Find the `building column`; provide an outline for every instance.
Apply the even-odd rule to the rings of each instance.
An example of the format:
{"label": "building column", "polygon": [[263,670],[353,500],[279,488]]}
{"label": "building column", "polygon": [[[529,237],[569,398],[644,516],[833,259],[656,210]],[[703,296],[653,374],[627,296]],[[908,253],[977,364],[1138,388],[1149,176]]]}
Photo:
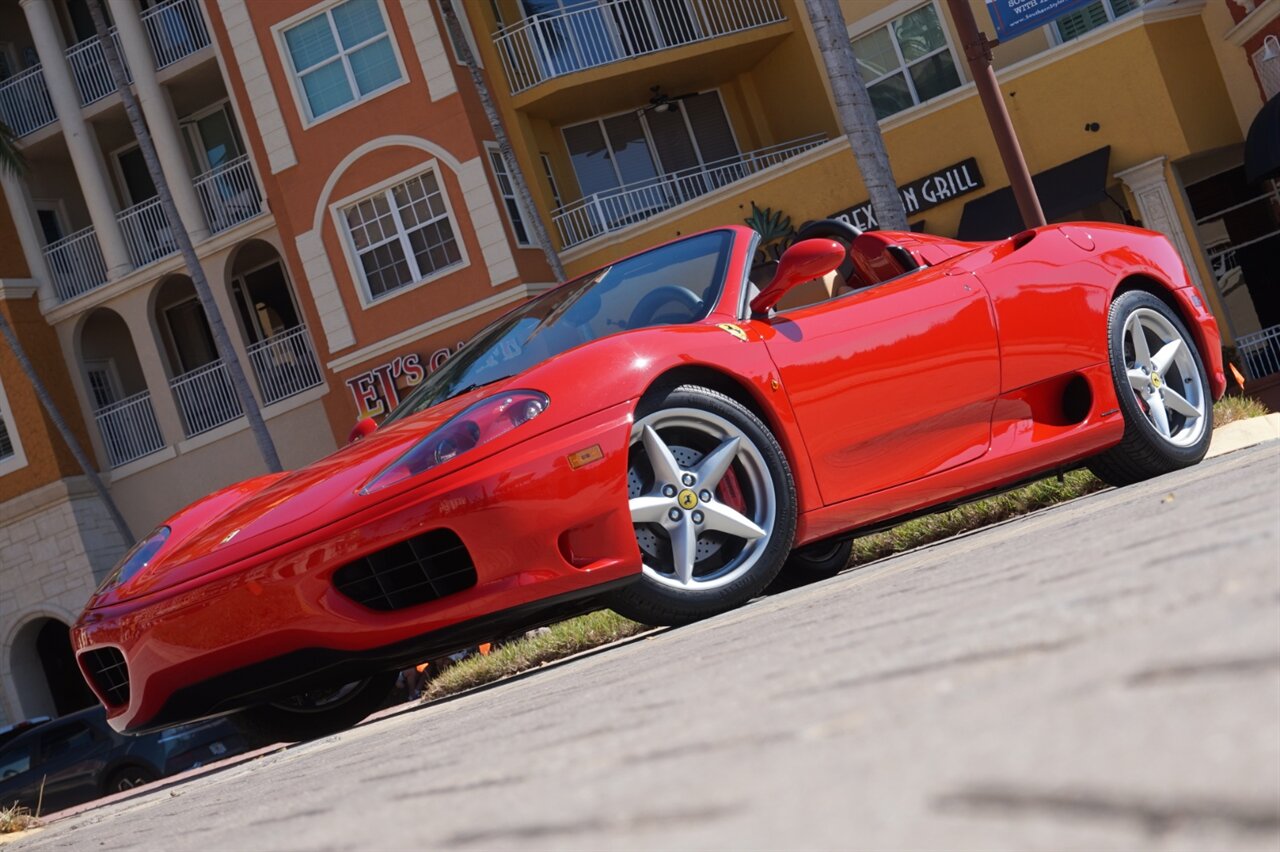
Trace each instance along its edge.
{"label": "building column", "polygon": [[1177,207],[1166,176],[1167,157],[1161,156],[1144,163],[1115,173],[1115,177],[1123,182],[1135,199],[1143,227],[1163,234],[1172,242],[1198,289],[1204,294],[1205,288],[1201,278],[1197,259],[1179,216]]}
{"label": "building column", "polygon": [[53,289],[53,280],[43,254],[43,245],[35,226],[38,219],[28,188],[23,180],[7,170],[0,170],[0,185],[16,229],[28,269],[29,276],[37,282],[41,309],[48,310],[59,302]]}
{"label": "building column", "polygon": [[193,184],[193,175],[182,145],[181,133],[170,102],[157,78],[152,51],[134,0],[107,0],[117,27],[126,62],[132,73],[140,105],[150,131],[161,167],[181,219],[193,242],[199,242],[208,237],[210,233]]}
{"label": "building column", "polygon": [[107,268],[109,277],[115,279],[131,271],[132,267],[123,234],[116,216],[116,205],[93,128],[84,118],[70,68],[65,57],[63,40],[48,0],[20,0],[43,68],[46,84],[55,109]]}

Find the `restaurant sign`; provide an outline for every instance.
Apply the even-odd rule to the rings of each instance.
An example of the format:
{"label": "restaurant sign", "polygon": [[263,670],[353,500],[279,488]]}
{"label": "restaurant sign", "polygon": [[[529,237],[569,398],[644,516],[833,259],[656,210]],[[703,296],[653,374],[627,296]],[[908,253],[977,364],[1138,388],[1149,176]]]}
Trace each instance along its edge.
{"label": "restaurant sign", "polygon": [[[908,217],[912,216],[955,198],[982,188],[984,183],[975,158],[965,160],[900,186],[899,191]],[[876,229],[879,225],[869,200],[829,215],[827,218],[846,222],[864,231]]]}
{"label": "restaurant sign", "polygon": [[429,372],[433,372],[445,363],[454,352],[462,348],[464,342],[458,342],[454,349],[442,348],[432,353],[425,366],[420,355],[415,353],[398,356],[387,362],[346,380],[346,384],[353,397],[358,413],[358,419],[377,417],[392,410],[399,404],[402,394],[420,384]]}
{"label": "restaurant sign", "polygon": [[995,27],[997,39],[1004,41],[1049,24],[1054,20],[1091,4],[1092,0],[986,0],[986,6]]}

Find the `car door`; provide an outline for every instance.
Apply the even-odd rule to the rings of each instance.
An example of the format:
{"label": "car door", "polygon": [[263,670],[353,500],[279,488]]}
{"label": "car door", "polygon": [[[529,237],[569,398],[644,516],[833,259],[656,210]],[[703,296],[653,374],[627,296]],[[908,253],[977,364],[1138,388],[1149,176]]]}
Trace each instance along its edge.
{"label": "car door", "polygon": [[7,808],[17,803],[34,808],[32,760],[33,737],[28,736],[17,739],[0,750],[0,808]]}
{"label": "car door", "polygon": [[105,758],[111,742],[100,732],[96,730],[83,718],[46,726],[40,730],[40,742],[35,755],[35,772],[41,777],[44,787],[44,808],[45,812],[62,809],[98,797],[101,792],[100,774],[106,762]]}
{"label": "car door", "polygon": [[812,462],[824,502],[828,505],[924,477],[980,457],[989,448],[992,412],[1000,381],[997,334],[989,301],[980,282],[971,273],[948,274],[949,266],[923,269],[862,290],[769,318],[766,343],[793,407]]}

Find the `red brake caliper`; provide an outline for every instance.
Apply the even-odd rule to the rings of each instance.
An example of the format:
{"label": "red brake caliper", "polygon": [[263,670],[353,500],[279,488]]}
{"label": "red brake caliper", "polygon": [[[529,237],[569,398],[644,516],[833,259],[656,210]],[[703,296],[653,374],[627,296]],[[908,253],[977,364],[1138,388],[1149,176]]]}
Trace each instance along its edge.
{"label": "red brake caliper", "polygon": [[717,499],[741,514],[746,510],[746,503],[735,472],[731,469],[724,474],[715,492]]}

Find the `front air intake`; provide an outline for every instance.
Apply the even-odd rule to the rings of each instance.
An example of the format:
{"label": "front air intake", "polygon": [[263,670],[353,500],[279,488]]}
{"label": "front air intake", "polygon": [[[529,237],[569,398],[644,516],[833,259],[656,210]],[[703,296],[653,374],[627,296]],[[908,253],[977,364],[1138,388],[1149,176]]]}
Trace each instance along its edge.
{"label": "front air intake", "polygon": [[128,667],[121,651],[113,647],[104,647],[89,650],[80,655],[82,666],[91,682],[106,704],[113,706],[124,706],[128,704],[130,695]]}
{"label": "front air intake", "polygon": [[436,600],[472,587],[477,583],[477,575],[466,548],[456,534],[448,530],[433,530],[366,556],[337,570],[333,576],[334,587],[345,596],[371,609],[382,611],[393,611]]}

